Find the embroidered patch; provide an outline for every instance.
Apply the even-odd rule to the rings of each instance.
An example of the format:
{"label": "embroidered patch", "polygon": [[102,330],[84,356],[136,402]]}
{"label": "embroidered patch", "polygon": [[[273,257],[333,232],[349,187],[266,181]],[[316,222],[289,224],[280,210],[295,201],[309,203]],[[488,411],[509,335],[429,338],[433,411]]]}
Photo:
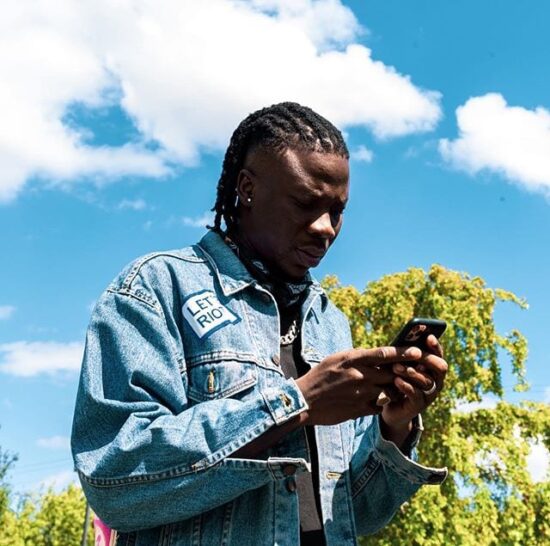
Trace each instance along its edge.
{"label": "embroidered patch", "polygon": [[185,319],[190,325],[197,336],[201,339],[226,325],[238,322],[240,318],[227,308],[221,304],[214,292],[209,290],[204,290],[188,297],[184,302],[182,309],[183,315]]}

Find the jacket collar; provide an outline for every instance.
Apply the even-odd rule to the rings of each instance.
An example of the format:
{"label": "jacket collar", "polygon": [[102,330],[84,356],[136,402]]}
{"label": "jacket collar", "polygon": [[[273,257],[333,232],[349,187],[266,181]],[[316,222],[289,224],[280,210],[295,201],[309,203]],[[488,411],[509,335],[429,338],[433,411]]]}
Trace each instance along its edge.
{"label": "jacket collar", "polygon": [[[209,230],[201,239],[198,245],[213,268],[224,295],[229,296],[234,294],[253,284],[257,283],[256,279],[250,274],[246,268],[217,232]],[[315,292],[320,294],[323,300],[323,307],[329,299],[318,281],[312,277],[313,284],[309,288],[309,292]]]}

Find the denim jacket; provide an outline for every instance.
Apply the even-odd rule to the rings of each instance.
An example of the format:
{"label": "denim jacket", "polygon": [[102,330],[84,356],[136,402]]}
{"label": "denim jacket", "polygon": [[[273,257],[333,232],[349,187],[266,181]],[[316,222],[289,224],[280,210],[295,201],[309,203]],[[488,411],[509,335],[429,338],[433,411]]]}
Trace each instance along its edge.
{"label": "denim jacket", "polygon": [[[279,320],[276,302],[270,293],[260,286],[216,232],[208,232],[197,245],[179,250],[146,255],[126,268],[101,296],[93,312],[87,336],[72,433],[72,452],[84,492],[93,510],[104,522],[120,532],[118,544],[189,546],[193,545],[292,546],[299,544],[299,516],[294,474],[312,470],[304,430],[296,430],[256,459],[234,458],[231,454],[272,427],[282,424],[308,408],[294,380],[285,378],[279,365]],[[405,455],[394,444],[381,437],[378,419],[370,416],[333,426],[315,426],[318,453],[321,508],[327,545],[356,545],[356,535],[373,533],[387,523],[398,509],[422,484],[443,482],[447,470],[424,467]],[[353,347],[348,322],[315,280],[302,307],[301,342],[303,359],[312,367],[332,353]]]}

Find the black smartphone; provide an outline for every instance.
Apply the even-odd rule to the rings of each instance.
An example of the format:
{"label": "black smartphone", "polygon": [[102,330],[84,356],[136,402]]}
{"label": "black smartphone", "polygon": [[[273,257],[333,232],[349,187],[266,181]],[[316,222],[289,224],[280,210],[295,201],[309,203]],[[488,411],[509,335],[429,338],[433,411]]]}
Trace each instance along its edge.
{"label": "black smartphone", "polygon": [[[423,350],[427,350],[426,343],[427,337],[432,334],[439,339],[444,332],[447,325],[445,321],[437,319],[415,317],[406,323],[391,343],[392,346],[401,347],[412,346],[416,346]],[[383,390],[378,397],[377,405],[382,406],[390,401],[390,396]],[[397,400],[405,395],[401,394],[395,396]],[[411,362],[407,364],[414,367],[414,363]]]}
{"label": "black smartphone", "polygon": [[392,342],[391,346],[416,346],[422,349],[426,349],[426,341],[428,336],[432,334],[439,339],[444,332],[447,326],[444,320],[416,317],[407,322]]}

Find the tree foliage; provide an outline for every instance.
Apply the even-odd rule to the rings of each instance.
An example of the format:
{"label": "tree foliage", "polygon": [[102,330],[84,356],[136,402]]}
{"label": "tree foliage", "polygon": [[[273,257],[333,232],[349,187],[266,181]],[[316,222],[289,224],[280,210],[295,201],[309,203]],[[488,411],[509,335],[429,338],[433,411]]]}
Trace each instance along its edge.
{"label": "tree foliage", "polygon": [[7,475],[10,469],[17,459],[17,456],[8,452],[4,451],[0,448],[0,529],[4,517],[9,507],[9,497],[10,493],[9,486],[7,482]]}
{"label": "tree foliage", "polygon": [[[0,514],[0,546],[77,546],[81,541],[85,512],[85,500],[81,489],[74,485],[69,485],[65,490],[59,493],[50,490],[40,495],[29,495],[22,502],[19,509],[14,509],[7,506],[4,512]],[[87,539],[88,546],[94,544],[93,531],[90,524]]]}
{"label": "tree foliage", "polygon": [[[449,367],[445,388],[423,416],[425,429],[418,449],[420,462],[428,466],[448,466],[451,475],[440,487],[424,486],[398,513],[391,524],[376,535],[361,539],[364,546],[385,546],[406,544],[424,546],[451,544],[486,546],[537,545],[550,544],[550,482],[534,483],[527,468],[527,456],[533,442],[543,442],[547,450],[550,446],[550,410],[546,404],[527,402],[516,405],[503,401],[502,366],[509,365],[516,382],[515,390],[527,391],[526,375],[527,341],[517,329],[503,335],[496,331],[493,314],[497,302],[508,302],[526,309],[526,302],[508,291],[488,288],[482,279],[434,265],[428,272],[417,268],[385,276],[368,284],[363,293],[352,287],[340,286],[336,277],[327,277],[323,282],[332,300],[349,318],[355,346],[373,347],[387,344],[403,324],[413,316],[435,317],[447,320],[448,328],[442,340]],[[461,412],[461,405],[467,402],[479,402],[487,393],[501,399],[495,408]]]}

